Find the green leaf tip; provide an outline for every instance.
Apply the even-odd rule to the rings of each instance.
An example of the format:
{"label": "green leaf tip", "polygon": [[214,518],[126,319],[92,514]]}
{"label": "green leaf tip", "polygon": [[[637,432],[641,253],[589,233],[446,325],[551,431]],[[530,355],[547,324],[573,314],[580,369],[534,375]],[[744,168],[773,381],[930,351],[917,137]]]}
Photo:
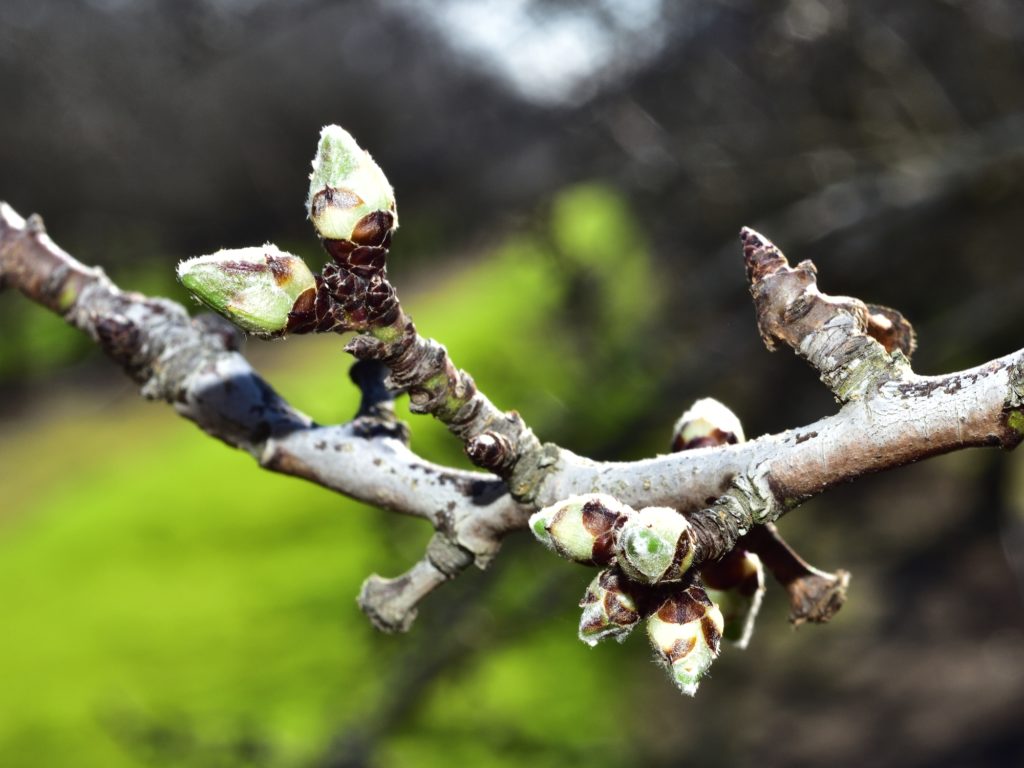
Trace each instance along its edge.
{"label": "green leaf tip", "polygon": [[335,124],[322,128],[316,155],[313,160],[307,204],[307,213],[319,235],[326,240],[347,240],[366,245],[380,245],[382,240],[397,227],[398,221],[393,190],[384,173],[367,151],[360,147],[350,133]]}
{"label": "green leaf tip", "polygon": [[289,317],[300,296],[316,290],[315,278],[303,260],[268,244],[263,246],[238,249],[228,249],[182,261],[177,267],[177,278],[193,296],[249,333],[262,336],[281,336],[286,329]]}
{"label": "green leaf tip", "polygon": [[645,584],[667,583],[681,581],[693,561],[694,545],[692,529],[685,517],[673,509],[665,507],[646,507],[627,520],[619,533],[616,552],[618,564],[626,575],[635,581]]}
{"label": "green leaf tip", "polygon": [[563,557],[579,563],[604,565],[611,561],[613,554],[611,546],[615,532],[622,521],[631,511],[612,497],[602,494],[588,494],[573,496],[543,509],[531,516],[529,523],[530,530],[537,539]]}

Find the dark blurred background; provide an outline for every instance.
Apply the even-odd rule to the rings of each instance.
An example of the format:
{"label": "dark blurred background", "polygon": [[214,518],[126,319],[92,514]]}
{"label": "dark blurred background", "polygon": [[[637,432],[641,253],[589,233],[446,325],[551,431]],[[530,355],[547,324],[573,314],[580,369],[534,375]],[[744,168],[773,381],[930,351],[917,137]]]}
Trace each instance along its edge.
{"label": "dark blurred background", "polygon": [[[320,260],[301,205],[319,126],[342,123],[374,154],[395,185],[401,219],[390,272],[424,333],[440,338],[499,405],[518,408],[541,435],[594,458],[632,459],[666,450],[671,422],[695,398],[712,394],[736,409],[751,436],[802,425],[834,410],[827,392],[792,354],[765,352],[754,324],[735,235],[744,223],[766,232],[794,259],[814,258],[823,290],[899,307],[919,330],[918,372],[937,373],[977,364],[1022,346],[1024,272],[1017,226],[1024,215],[1024,9],[1014,0],[915,2],[812,0],[466,0],[354,2],[241,0],[5,0],[0,7],[0,196],[23,214],[41,212],[55,240],[84,262],[101,265],[124,287],[186,300],[171,278],[177,258],[268,241]],[[471,573],[429,599],[411,635],[385,638],[370,629],[352,600],[367,573],[397,574],[417,558],[429,531],[298,482],[270,475],[135,393],[122,375],[57,319],[7,291],[0,298],[0,758],[2,766],[710,765],[959,766],[1024,764],[1024,457],[989,450],[950,456],[861,481],[813,500],[782,522],[783,532],[817,565],[853,570],[850,600],[831,626],[788,629],[784,596],[771,591],[749,650],[726,649],[694,701],[680,696],[651,662],[644,638],[590,651],[575,640],[576,603],[592,573],[557,560],[518,535],[487,574]],[[307,339],[248,344],[247,352],[285,396],[323,422],[348,419],[356,404],[338,341]],[[431,422],[414,419],[414,448],[442,462],[461,463],[459,447]]]}

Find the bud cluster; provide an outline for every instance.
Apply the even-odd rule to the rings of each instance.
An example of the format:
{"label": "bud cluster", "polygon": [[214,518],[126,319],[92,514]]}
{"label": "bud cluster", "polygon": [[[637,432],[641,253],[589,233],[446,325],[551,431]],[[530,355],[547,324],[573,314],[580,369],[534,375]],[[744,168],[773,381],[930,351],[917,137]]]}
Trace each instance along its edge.
{"label": "bud cluster", "polygon": [[250,333],[267,336],[330,330],[364,330],[396,323],[401,313],[396,294],[386,276],[386,258],[397,220],[393,191],[382,170],[344,129],[329,125],[322,130],[310,180],[307,211],[332,260],[315,277],[301,259],[270,246],[224,251],[183,262],[178,269],[179,280],[200,300]]}
{"label": "bud cluster", "polygon": [[692,563],[695,543],[692,529],[686,518],[670,508],[650,507],[636,511],[606,494],[588,494],[571,497],[537,512],[530,518],[530,528],[539,540],[565,558],[582,564],[604,566],[615,562],[628,579],[647,585],[680,582]]}
{"label": "bud cluster", "polygon": [[[745,648],[764,592],[764,573],[759,557],[741,548],[717,563],[701,564],[699,575],[693,569],[697,539],[687,518],[668,507],[651,507],[635,510],[606,494],[577,495],[540,510],[530,518],[530,529],[540,541],[564,557],[579,563],[604,567],[588,586],[580,605],[579,639],[590,646],[611,637],[621,642],[645,618],[648,636],[658,661],[685,695],[694,695],[701,680],[720,651],[723,635]],[[707,398],[698,401],[675,423],[672,445],[674,451],[734,444],[745,440],[740,420],[720,402]]]}
{"label": "bud cluster", "polygon": [[622,642],[640,621],[647,618],[648,635],[657,656],[682,691],[692,696],[700,679],[718,653],[723,627],[722,615],[690,569],[694,558],[694,535],[686,518],[670,508],[650,507],[636,511],[606,494],[577,495],[537,512],[530,519],[530,529],[539,540],[560,555],[581,564],[605,566],[588,587],[580,605],[582,612],[579,627],[579,640],[592,646],[610,637]]}
{"label": "bud cluster", "polygon": [[638,584],[628,579],[617,567],[603,569],[589,586],[580,604],[582,611],[579,627],[579,639],[591,647],[610,637],[622,642],[643,618],[647,620],[647,634],[658,662],[665,667],[680,690],[689,695],[695,694],[699,682],[719,653],[724,624],[722,613],[693,575],[681,584],[651,586]]}

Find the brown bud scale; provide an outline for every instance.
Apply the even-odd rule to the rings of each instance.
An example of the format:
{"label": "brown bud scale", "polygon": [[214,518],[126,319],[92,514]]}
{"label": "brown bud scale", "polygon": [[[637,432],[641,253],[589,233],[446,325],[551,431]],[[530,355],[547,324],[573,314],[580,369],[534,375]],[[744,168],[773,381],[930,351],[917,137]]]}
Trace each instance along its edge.
{"label": "brown bud scale", "polygon": [[470,439],[466,446],[466,453],[474,464],[500,474],[505,471],[514,459],[514,453],[510,442],[504,435],[488,430]]}
{"label": "brown bud scale", "polygon": [[685,624],[702,618],[705,614],[711,603],[703,589],[692,587],[671,594],[659,608],[657,613],[658,618],[668,623]]}

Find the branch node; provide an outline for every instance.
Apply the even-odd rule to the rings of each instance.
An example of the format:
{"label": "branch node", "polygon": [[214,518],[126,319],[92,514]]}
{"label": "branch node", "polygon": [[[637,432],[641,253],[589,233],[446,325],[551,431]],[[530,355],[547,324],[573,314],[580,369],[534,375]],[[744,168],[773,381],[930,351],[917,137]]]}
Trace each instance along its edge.
{"label": "branch node", "polygon": [[428,544],[426,551],[426,555],[431,564],[441,572],[450,578],[457,575],[474,562],[473,554],[443,533],[435,533]]}
{"label": "branch node", "polygon": [[511,467],[516,458],[511,443],[508,438],[494,431],[488,430],[470,439],[466,445],[466,454],[475,465],[493,472],[503,477]]}
{"label": "branch node", "polygon": [[883,307],[869,307],[856,298],[829,296],[820,292],[816,284],[816,269],[810,261],[802,261],[795,267],[790,267],[781,251],[767,239],[745,227],[741,232],[746,270],[757,315],[759,331],[767,347],[773,350],[777,342],[784,342],[818,370],[822,380],[842,403],[863,398],[872,388],[890,380],[900,379],[911,372],[906,358],[914,348],[913,329],[900,313]]}
{"label": "branch node", "polygon": [[105,352],[115,361],[127,363],[139,352],[142,341],[141,334],[136,324],[122,314],[110,314],[104,315],[93,312],[92,323],[98,342]]}
{"label": "branch node", "polygon": [[793,550],[782,538],[773,524],[755,527],[739,541],[738,546],[744,546],[759,555],[766,567],[776,580],[788,592],[791,608],[789,619],[795,626],[808,622],[815,623],[824,623],[830,620],[845,602],[850,573],[841,569],[835,573],[828,573],[810,565]]}
{"label": "branch node", "polygon": [[364,581],[357,600],[358,605],[377,629],[388,633],[405,632],[409,630],[417,615],[417,605],[432,591],[467,568],[473,561],[473,555],[441,533],[433,536],[428,546],[426,555],[404,574],[395,578],[389,579],[373,574]]}

